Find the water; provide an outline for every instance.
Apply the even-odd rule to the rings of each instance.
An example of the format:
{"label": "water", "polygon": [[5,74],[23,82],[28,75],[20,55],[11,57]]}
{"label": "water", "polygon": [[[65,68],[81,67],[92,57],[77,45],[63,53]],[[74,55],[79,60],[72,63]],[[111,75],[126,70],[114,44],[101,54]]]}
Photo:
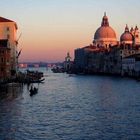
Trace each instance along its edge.
{"label": "water", "polygon": [[42,69],[45,73],[46,79],[44,84],[36,85],[34,86],[39,87],[39,92],[34,96],[30,98],[28,88],[27,86],[12,88],[7,92],[12,92],[0,100],[0,140],[95,140],[93,139],[102,140],[116,140],[120,139],[124,140],[136,140],[140,139],[140,82],[136,82],[135,80],[125,78],[123,79],[115,77],[87,76],[69,76],[66,74],[55,74],[48,71]]}

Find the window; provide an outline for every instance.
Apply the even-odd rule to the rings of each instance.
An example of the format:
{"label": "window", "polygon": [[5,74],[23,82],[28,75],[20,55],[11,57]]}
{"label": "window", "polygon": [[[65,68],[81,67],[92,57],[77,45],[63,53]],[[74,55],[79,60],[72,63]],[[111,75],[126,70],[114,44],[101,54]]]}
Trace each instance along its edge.
{"label": "window", "polygon": [[10,39],[10,35],[8,33],[7,38],[8,39]]}
{"label": "window", "polygon": [[1,62],[4,62],[4,60],[5,59],[1,58]]}
{"label": "window", "polygon": [[4,70],[4,68],[1,68],[1,72],[5,71]]}
{"label": "window", "polygon": [[2,49],[0,52],[2,54],[4,54],[4,51]]}
{"label": "window", "polygon": [[8,31],[11,29],[8,27],[5,29]]}

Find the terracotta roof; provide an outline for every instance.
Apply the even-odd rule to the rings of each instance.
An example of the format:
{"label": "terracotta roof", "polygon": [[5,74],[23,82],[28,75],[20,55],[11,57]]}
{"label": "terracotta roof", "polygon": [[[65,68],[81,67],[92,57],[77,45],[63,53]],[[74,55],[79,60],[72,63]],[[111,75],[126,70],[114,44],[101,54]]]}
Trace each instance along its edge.
{"label": "terracotta roof", "polygon": [[0,18],[0,22],[14,22],[14,21],[1,17]]}
{"label": "terracotta roof", "polygon": [[13,21],[5,18],[4,17],[0,17],[0,22],[11,22],[15,23],[15,28],[18,29],[18,27],[16,23],[16,22]]}

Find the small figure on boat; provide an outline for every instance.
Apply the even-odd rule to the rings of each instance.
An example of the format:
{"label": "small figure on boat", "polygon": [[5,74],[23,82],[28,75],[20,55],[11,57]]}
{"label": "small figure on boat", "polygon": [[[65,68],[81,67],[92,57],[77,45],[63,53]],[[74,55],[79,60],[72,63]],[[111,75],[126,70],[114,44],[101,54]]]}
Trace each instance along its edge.
{"label": "small figure on boat", "polygon": [[35,86],[33,90],[35,91],[33,92],[35,92],[39,91],[38,90]]}
{"label": "small figure on boat", "polygon": [[35,95],[33,94],[37,94],[38,90],[36,87],[31,86],[31,89],[29,90],[30,92],[30,96]]}

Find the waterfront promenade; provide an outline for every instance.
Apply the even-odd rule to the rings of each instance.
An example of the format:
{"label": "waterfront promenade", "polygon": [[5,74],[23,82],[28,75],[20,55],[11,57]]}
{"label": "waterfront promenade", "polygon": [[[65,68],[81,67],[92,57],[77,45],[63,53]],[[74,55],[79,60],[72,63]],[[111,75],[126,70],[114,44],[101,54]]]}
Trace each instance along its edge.
{"label": "waterfront promenade", "polygon": [[135,140],[140,139],[140,91],[140,83],[132,79],[126,78],[122,78],[103,76],[94,76],[72,75],[68,75],[64,73],[53,73],[50,71],[46,71],[46,69],[39,69],[43,71],[46,79],[44,84],[35,84],[38,88],[38,94],[30,98],[28,88],[26,85],[17,90],[17,92],[10,90],[13,96],[9,93],[6,97],[0,100],[0,140],[95,140],[93,139],[102,140],[112,140],[124,139],[129,140],[133,139]]}

